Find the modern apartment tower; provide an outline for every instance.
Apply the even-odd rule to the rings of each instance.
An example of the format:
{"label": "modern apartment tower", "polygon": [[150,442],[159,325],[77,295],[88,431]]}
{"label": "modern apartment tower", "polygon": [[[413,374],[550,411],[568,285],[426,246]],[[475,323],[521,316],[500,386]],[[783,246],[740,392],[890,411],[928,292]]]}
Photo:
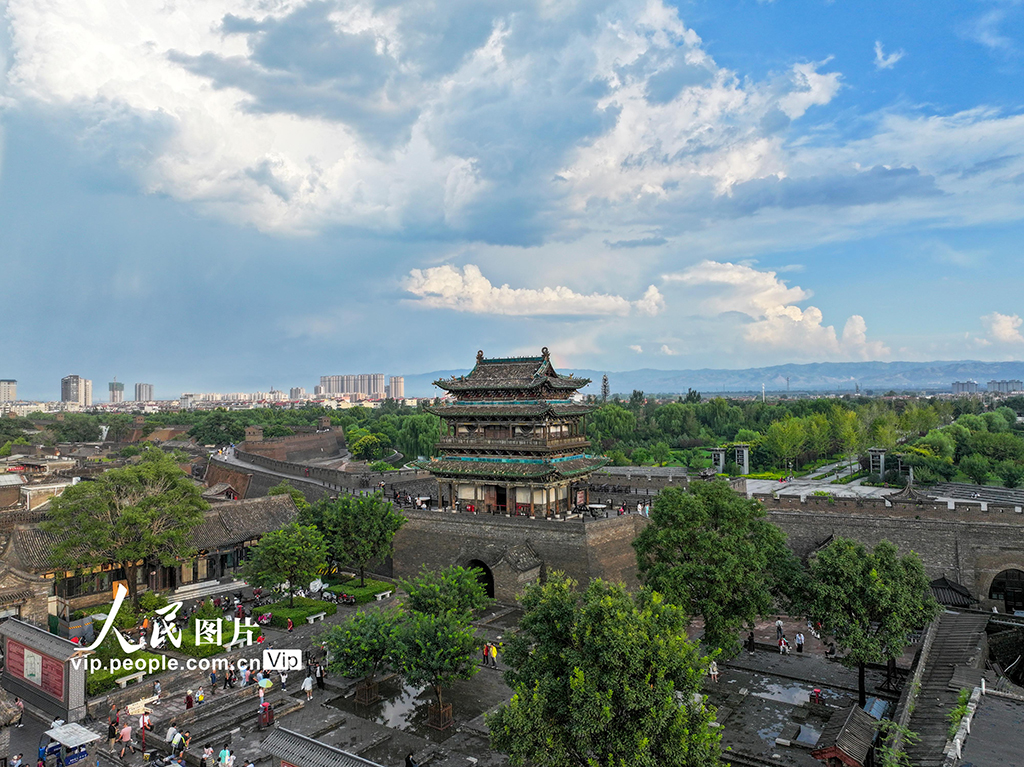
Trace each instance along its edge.
{"label": "modern apartment tower", "polygon": [[321,376],[320,383],[324,394],[362,394],[370,398],[384,398],[386,393],[385,389],[386,375],[380,374],[337,375],[327,376]]}
{"label": "modern apartment tower", "polygon": [[64,377],[61,381],[61,401],[64,403],[75,403],[82,407],[90,407],[92,404],[92,381],[77,375],[71,375]]}
{"label": "modern apartment tower", "polygon": [[400,376],[390,376],[387,392],[388,398],[395,400],[401,400],[405,398],[404,389],[404,377]]}
{"label": "modern apartment tower", "polygon": [[124,383],[116,381],[116,376],[113,381],[108,384],[109,397],[109,401],[112,405],[124,402]]}
{"label": "modern apartment tower", "polygon": [[137,383],[135,386],[135,402],[150,402],[154,400],[154,388],[152,384],[146,383]]}
{"label": "modern apartment tower", "polygon": [[0,379],[0,402],[13,402],[17,400],[17,381],[13,379]]}

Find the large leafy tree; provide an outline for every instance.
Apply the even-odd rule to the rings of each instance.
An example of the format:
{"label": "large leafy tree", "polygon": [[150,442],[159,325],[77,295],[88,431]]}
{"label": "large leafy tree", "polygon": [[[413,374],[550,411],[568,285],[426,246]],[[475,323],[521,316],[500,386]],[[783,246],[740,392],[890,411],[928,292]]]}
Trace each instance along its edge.
{"label": "large leafy tree", "polygon": [[451,566],[438,571],[431,571],[425,567],[415,578],[399,582],[402,588],[409,594],[408,606],[412,611],[434,615],[452,614],[466,622],[471,619],[473,612],[487,606],[491,601],[478,577],[479,569],[468,569],[458,566]]}
{"label": "large leafy tree", "polygon": [[651,522],[634,541],[640,573],[645,584],[679,607],[689,616],[702,616],[705,624],[705,641],[709,647],[720,648],[729,656],[738,649],[737,632],[745,624],[750,624],[771,610],[774,599],[790,594],[799,567],[786,547],[783,533],[768,521],[760,502],[737,496],[724,481],[692,483],[689,493],[673,487],[663,490],[656,499],[651,514]]}
{"label": "large leafy tree", "polygon": [[323,499],[303,513],[302,519],[313,524],[322,532],[327,543],[330,558],[335,562],[357,568],[360,575],[360,585],[365,584],[365,569],[382,560],[391,553],[394,537],[405,522],[405,518],[394,510],[393,506],[379,493],[361,497],[344,495],[334,499]]}
{"label": "large leafy tree", "polygon": [[940,609],[930,593],[929,582],[920,559],[912,552],[900,558],[895,544],[884,540],[872,550],[853,540],[838,537],[813,556],[809,563],[806,613],[823,626],[823,631],[833,636],[839,648],[844,650],[843,663],[859,669],[859,701],[862,706],[866,700],[864,667],[868,662],[885,663],[901,655],[913,631],[932,620]]}
{"label": "large leafy tree", "polygon": [[518,631],[506,644],[503,657],[510,667],[505,679],[514,691],[511,700],[488,718],[492,747],[509,755],[512,764],[545,767],[691,767],[718,764],[720,733],[711,727],[715,711],[704,704],[700,691],[707,661],[686,637],[687,614],[655,593],[628,594],[621,585],[595,580],[581,593],[572,580],[554,573],[546,583],[529,585],[521,601],[525,612]]}
{"label": "large leafy tree", "polygon": [[792,417],[773,422],[769,427],[765,435],[765,445],[778,461],[780,465],[789,466],[801,452],[807,439],[805,426],[801,419]]}
{"label": "large leafy tree", "polygon": [[108,471],[93,482],[84,482],[70,487],[52,502],[49,520],[43,523],[43,528],[58,535],[52,551],[54,565],[69,570],[114,564],[123,568],[131,600],[137,605],[137,570],[141,562],[158,561],[168,567],[194,555],[190,542],[192,529],[202,523],[208,504],[202,499],[200,490],[184,474],[173,458],[156,450],[146,451],[139,465]]}
{"label": "large leafy tree", "polygon": [[278,484],[268,489],[267,496],[290,495],[297,509],[302,512],[310,507],[310,505],[302,491],[292,485],[287,480],[283,480]]}
{"label": "large leafy tree", "polygon": [[244,576],[250,584],[265,587],[272,587],[287,581],[290,607],[293,603],[293,592],[297,585],[310,583],[327,562],[328,552],[323,537],[315,527],[297,524],[293,522],[280,530],[267,533],[250,551],[243,564]]}
{"label": "large leafy tree", "polygon": [[474,660],[477,648],[477,639],[474,630],[465,624],[460,617],[452,613],[433,615],[422,613],[410,613],[402,625],[400,632],[402,669],[407,682],[414,686],[429,685],[433,690],[439,707],[443,706],[442,690],[458,680],[470,679],[479,669]]}
{"label": "large leafy tree", "polygon": [[363,678],[363,685],[372,685],[377,674],[387,667],[400,668],[401,645],[399,638],[399,616],[395,610],[382,611],[369,610],[357,613],[342,623],[331,627],[320,635],[320,639],[327,648],[331,659],[330,670],[348,678]]}

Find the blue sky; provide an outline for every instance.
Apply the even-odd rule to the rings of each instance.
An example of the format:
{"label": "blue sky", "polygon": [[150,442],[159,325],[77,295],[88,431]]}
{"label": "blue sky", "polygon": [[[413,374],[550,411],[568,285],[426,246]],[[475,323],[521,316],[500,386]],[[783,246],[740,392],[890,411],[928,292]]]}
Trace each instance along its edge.
{"label": "blue sky", "polygon": [[828,360],[1020,359],[1024,344],[1020,291],[1024,190],[1024,3],[1006,0],[915,3],[724,0],[543,0],[507,2],[178,0],[156,3],[7,0],[0,37],[0,302],[5,309],[0,376],[19,379],[23,397],[56,398],[60,376],[75,372],[93,379],[100,394],[109,379],[153,382],[161,398],[189,391],[247,391],[315,385],[320,374],[371,371],[399,374],[467,366],[478,348],[499,356],[551,348],[560,365],[601,369],[727,367]]}

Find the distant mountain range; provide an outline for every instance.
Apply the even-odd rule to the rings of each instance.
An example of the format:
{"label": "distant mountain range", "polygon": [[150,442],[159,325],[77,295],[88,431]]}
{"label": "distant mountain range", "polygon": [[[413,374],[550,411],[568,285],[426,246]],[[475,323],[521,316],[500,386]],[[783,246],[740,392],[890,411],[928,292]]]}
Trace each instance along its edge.
{"label": "distant mountain range", "polygon": [[[904,362],[831,362],[782,365],[734,370],[719,369],[667,370],[644,369],[618,372],[583,369],[558,369],[562,372],[593,379],[582,391],[589,394],[599,394],[602,375],[607,374],[612,393],[629,395],[635,388],[650,394],[668,394],[685,393],[690,387],[705,394],[760,392],[763,383],[767,391],[853,392],[858,384],[861,391],[872,390],[876,392],[914,390],[949,391],[953,381],[976,380],[983,390],[989,380],[1024,379],[1024,361],[990,362],[967,361]],[[404,376],[406,396],[435,396],[443,393],[431,384],[435,380],[468,373],[468,369],[431,372]]]}

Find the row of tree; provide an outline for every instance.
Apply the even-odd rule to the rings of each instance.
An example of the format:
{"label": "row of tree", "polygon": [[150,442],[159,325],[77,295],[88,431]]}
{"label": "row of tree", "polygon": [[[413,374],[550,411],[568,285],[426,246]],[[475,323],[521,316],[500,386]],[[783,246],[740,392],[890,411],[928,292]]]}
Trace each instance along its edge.
{"label": "row of tree", "polygon": [[775,608],[793,615],[804,615],[834,639],[846,662],[860,670],[860,703],[865,701],[864,670],[866,663],[885,663],[901,656],[911,634],[931,621],[939,611],[919,556],[912,552],[900,557],[894,544],[883,540],[872,550],[853,540],[837,538],[811,556],[804,566],[786,546],[784,534],[768,520],[760,502],[736,495],[725,482],[694,483],[688,493],[672,487],[660,493],[651,511],[651,522],[634,541],[642,582],[691,617],[703,618],[705,644],[729,657],[739,649],[738,633]]}

